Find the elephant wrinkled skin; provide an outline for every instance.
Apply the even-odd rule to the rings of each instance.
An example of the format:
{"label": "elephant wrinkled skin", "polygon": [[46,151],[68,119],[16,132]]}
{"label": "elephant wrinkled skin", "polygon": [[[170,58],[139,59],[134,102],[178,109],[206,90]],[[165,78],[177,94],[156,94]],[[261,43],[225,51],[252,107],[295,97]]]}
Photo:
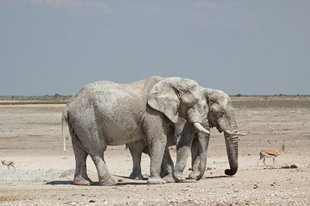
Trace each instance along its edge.
{"label": "elephant wrinkled skin", "polygon": [[[88,185],[92,183],[87,174],[86,163],[86,157],[89,155],[92,159],[96,167],[99,181],[99,185],[113,185],[115,182],[110,175],[104,160],[104,152],[108,145],[119,145],[143,139],[145,139],[149,149],[150,157],[150,176],[147,183],[155,184],[166,183],[164,179],[161,178],[160,173],[163,157],[171,159],[168,151],[167,142],[167,136],[173,125],[177,123],[180,118],[184,118],[189,124],[194,125],[202,131],[207,132],[201,125],[203,118],[201,112],[206,105],[205,98],[202,98],[199,85],[193,80],[178,77],[164,78],[155,76],[129,84],[118,84],[113,82],[105,81],[91,83],[82,88],[79,92],[74,95],[66,106],[63,113],[63,120],[67,122],[72,141],[76,164],[75,173],[73,183],[79,185]],[[185,145],[189,141],[183,141]]]}

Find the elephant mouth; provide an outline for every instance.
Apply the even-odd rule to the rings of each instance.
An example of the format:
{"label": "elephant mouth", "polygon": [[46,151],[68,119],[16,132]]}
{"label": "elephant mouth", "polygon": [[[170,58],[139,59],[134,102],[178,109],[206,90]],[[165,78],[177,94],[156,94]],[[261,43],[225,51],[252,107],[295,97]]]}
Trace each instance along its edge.
{"label": "elephant mouth", "polygon": [[215,127],[221,134],[223,131],[219,125],[217,124],[213,124],[213,123],[209,121],[209,124],[210,128],[214,128]]}
{"label": "elephant mouth", "polygon": [[217,125],[215,126],[220,133],[223,133],[221,132],[226,131],[219,126],[221,125]]}

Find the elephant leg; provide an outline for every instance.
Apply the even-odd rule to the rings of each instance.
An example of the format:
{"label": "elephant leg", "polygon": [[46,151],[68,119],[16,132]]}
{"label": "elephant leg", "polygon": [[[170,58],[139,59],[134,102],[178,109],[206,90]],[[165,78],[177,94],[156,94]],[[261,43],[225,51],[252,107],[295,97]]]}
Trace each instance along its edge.
{"label": "elephant leg", "polygon": [[[103,154],[107,146],[104,137],[100,136],[98,131],[96,127],[90,127],[86,128],[82,126],[80,127],[76,127],[76,131],[79,135],[77,139],[83,147],[85,152],[89,155],[90,155],[96,167],[98,176],[99,184],[100,185],[112,185],[116,184],[116,183],[111,176],[107,168],[106,163],[105,163]],[[85,162],[82,158],[83,161],[80,161],[84,163]],[[84,168],[84,164],[82,165],[83,167],[81,168]],[[86,163],[85,163],[85,167],[86,167]]]}
{"label": "elephant leg", "polygon": [[189,179],[196,179],[196,177],[200,174],[200,170],[199,167],[200,163],[199,146],[199,142],[198,138],[194,138],[193,141],[191,149],[192,161],[192,171],[189,175]]}
{"label": "elephant leg", "polygon": [[96,167],[98,175],[99,185],[104,186],[115,185],[116,183],[114,179],[113,179],[109,173],[109,172],[103,157],[103,152],[102,154],[98,154],[91,156],[94,163]]}
{"label": "elephant leg", "polygon": [[185,178],[183,176],[183,172],[186,166],[188,157],[189,157],[191,151],[190,150],[192,144],[194,131],[195,131],[190,124],[186,124],[183,131],[180,139],[177,145],[177,155],[174,173],[174,177],[177,182],[184,182],[185,180]]}
{"label": "elephant leg", "polygon": [[162,184],[166,183],[166,181],[160,177],[160,173],[162,161],[164,155],[166,143],[163,143],[162,141],[160,142],[154,142],[151,149],[150,150],[150,176],[148,180],[148,184]]}
{"label": "elephant leg", "polygon": [[[150,176],[148,180],[148,184],[163,184],[167,182],[165,180],[161,178],[160,174],[161,166],[166,147],[167,143],[167,137],[166,133],[168,126],[166,125],[161,124],[157,124],[155,123],[159,121],[162,122],[162,118],[164,118],[165,117],[155,115],[148,119],[147,120],[145,119],[144,125],[144,129],[146,136],[147,141],[150,152]],[[160,120],[156,119],[160,117]]]}
{"label": "elephant leg", "polygon": [[89,129],[88,132],[89,136],[92,141],[89,141],[92,143],[84,143],[86,144],[88,149],[88,153],[91,157],[96,167],[98,176],[99,184],[99,185],[104,186],[115,185],[116,183],[114,179],[111,176],[104,160],[104,151],[106,150],[107,144],[105,143],[105,139],[104,137],[100,138],[100,136],[97,130],[95,129]]}
{"label": "elephant leg", "polygon": [[137,140],[139,141],[132,142],[127,144],[128,147],[132,157],[133,163],[133,167],[132,172],[129,177],[132,179],[138,179],[142,180],[143,178],[141,171],[141,159],[142,153],[144,149],[146,146],[145,140]]}
{"label": "elephant leg", "polygon": [[87,175],[87,168],[86,164],[87,154],[83,147],[81,143],[78,138],[72,135],[72,143],[75,156],[75,160],[76,164],[75,173],[74,177],[73,184],[78,185],[89,185],[91,184],[91,180],[90,179]]}
{"label": "elephant leg", "polygon": [[168,183],[170,183],[175,182],[175,181],[173,177],[174,164],[170,154],[169,149],[170,148],[166,147],[164,155],[162,162],[160,176]]}

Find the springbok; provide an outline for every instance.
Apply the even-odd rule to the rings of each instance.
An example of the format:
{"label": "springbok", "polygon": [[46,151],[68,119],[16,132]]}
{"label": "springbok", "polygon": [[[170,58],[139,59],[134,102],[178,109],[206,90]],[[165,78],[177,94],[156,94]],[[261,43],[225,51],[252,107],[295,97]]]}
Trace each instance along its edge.
{"label": "springbok", "polygon": [[10,160],[1,160],[2,164],[3,165],[7,166],[8,170],[10,170],[10,167],[13,167],[15,171],[16,169],[14,165],[15,165],[15,162]]}
{"label": "springbok", "polygon": [[263,159],[263,163],[264,163],[266,167],[268,167],[265,162],[265,158],[273,158],[273,167],[275,163],[275,158],[284,152],[285,152],[285,146],[283,143],[280,150],[274,149],[264,149],[260,151],[259,155],[260,157],[258,161],[257,162],[257,167],[259,163],[259,161]]}

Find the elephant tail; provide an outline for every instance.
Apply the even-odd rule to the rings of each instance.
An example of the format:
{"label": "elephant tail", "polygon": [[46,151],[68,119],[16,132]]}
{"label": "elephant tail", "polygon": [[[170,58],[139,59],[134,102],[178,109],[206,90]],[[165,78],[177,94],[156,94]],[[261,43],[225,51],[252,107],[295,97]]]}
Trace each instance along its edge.
{"label": "elephant tail", "polygon": [[64,122],[67,123],[68,123],[68,112],[67,107],[65,107],[63,112],[62,115],[62,129],[63,145],[63,149],[65,153],[66,151],[66,137],[64,131]]}

